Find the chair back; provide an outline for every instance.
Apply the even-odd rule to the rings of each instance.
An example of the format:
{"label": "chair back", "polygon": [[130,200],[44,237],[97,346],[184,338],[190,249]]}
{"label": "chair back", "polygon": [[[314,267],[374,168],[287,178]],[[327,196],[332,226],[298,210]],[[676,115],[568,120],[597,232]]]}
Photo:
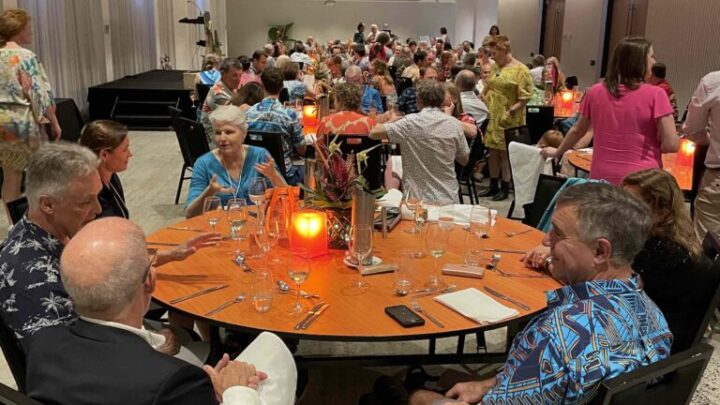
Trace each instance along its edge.
{"label": "chair back", "polygon": [[[531,140],[529,131],[527,126],[523,125],[518,127],[508,128],[504,130],[504,134],[506,150],[509,152],[509,144],[512,142],[516,142],[529,145],[531,144]],[[515,200],[514,196],[511,203],[506,217],[510,219],[519,219],[512,216],[515,208]],[[512,170],[512,165],[509,160],[510,173],[511,177],[511,183],[514,189]]]}
{"label": "chair back", "polygon": [[532,203],[524,205],[525,215],[523,222],[525,224],[537,228],[538,225],[545,211],[557,193],[566,182],[565,178],[551,176],[544,174],[540,174],[536,188],[535,195]]}
{"label": "chair back", "polygon": [[14,333],[7,325],[4,320],[0,318],[0,345],[2,351],[20,392],[26,392],[26,360],[24,351]]}
{"label": "chair back", "polygon": [[176,134],[181,151],[184,160],[184,164],[188,167],[193,167],[196,160],[210,150],[205,131],[201,123],[182,117],[177,117],[173,123],[173,128]]}
{"label": "chair back", "polygon": [[590,403],[599,405],[642,404],[689,404],[713,352],[713,346],[703,343],[694,346],[690,349],[673,355],[666,359],[624,374],[601,383],[595,396]]}
{"label": "chair back", "polygon": [[212,86],[200,83],[197,83],[196,87],[197,95],[197,99],[198,101],[201,106],[204,102]]}
{"label": "chair back", "polygon": [[[378,189],[383,186],[384,182],[384,170],[383,172],[384,163],[382,159],[382,151],[379,146],[368,153],[365,167],[362,175],[367,180],[369,189],[374,190]],[[351,153],[355,153],[356,156],[360,152],[381,144],[379,140],[370,139],[367,134],[339,134],[338,140],[343,157],[347,156]],[[328,135],[328,139],[332,139],[336,135]]]}
{"label": "chair back", "polygon": [[8,211],[13,224],[15,224],[22,219],[28,208],[28,199],[24,196],[18,199],[8,202],[7,205]]}
{"label": "chair back", "polygon": [[554,128],[554,106],[526,106],[526,122],[530,135],[530,144],[537,144],[541,137],[546,131]]}
{"label": "chair back", "polygon": [[248,131],[244,144],[260,147],[267,150],[275,161],[283,178],[286,176],[286,170],[283,149],[282,134],[273,132],[252,131]]}
{"label": "chair back", "polygon": [[33,399],[26,396],[20,392],[14,390],[6,385],[0,383],[0,403],[7,405],[41,405],[41,403]]}

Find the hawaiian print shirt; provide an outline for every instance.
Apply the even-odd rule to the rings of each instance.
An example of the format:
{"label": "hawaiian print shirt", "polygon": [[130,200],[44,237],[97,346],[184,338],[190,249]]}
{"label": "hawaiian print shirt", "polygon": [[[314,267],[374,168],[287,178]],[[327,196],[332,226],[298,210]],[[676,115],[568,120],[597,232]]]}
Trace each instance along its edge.
{"label": "hawaiian print shirt", "polygon": [[210,89],[201,107],[200,118],[210,145],[214,145],[214,129],[209,117],[212,111],[214,111],[219,105],[229,105],[231,100],[236,94],[236,90],[228,88],[220,79]]}
{"label": "hawaiian print shirt", "polygon": [[60,279],[59,265],[63,246],[56,238],[24,217],[21,221],[14,225],[8,237],[0,246],[0,313],[5,324],[21,339],[33,334],[42,328],[54,325],[66,324],[76,318],[72,303]]}
{"label": "hawaiian print shirt", "polygon": [[515,338],[507,360],[497,378],[497,384],[483,397],[482,404],[568,404],[583,403],[592,397],[601,381],[612,378],[666,358],[670,355],[672,336],[665,318],[657,306],[639,287],[637,275],[627,280],[600,280],[569,285],[547,293],[547,310],[532,320],[522,332]]}

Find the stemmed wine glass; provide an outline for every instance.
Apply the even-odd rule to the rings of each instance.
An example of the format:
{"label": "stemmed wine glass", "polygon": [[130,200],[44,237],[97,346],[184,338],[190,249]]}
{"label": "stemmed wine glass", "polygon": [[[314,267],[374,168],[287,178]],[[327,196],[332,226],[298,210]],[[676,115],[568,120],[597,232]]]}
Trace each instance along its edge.
{"label": "stemmed wine glass", "polygon": [[426,243],[428,251],[435,258],[434,267],[434,272],[430,279],[426,284],[426,287],[436,289],[442,288],[446,285],[440,281],[440,274],[438,266],[438,261],[446,252],[449,240],[450,230],[439,221],[435,222],[430,222],[427,226],[426,231]]}
{"label": "stemmed wine glass", "polygon": [[263,210],[261,206],[265,202],[266,198],[266,192],[268,188],[266,179],[263,177],[255,177],[252,181],[248,190],[250,200],[256,205],[258,220],[260,224],[264,224],[264,219],[262,215]]}
{"label": "stemmed wine glass", "polygon": [[416,226],[406,229],[405,232],[410,233],[419,233],[420,231],[417,226],[418,224],[418,210],[422,205],[423,202],[419,195],[408,187],[403,196],[404,203],[409,210],[413,212],[413,219]]}
{"label": "stemmed wine glass", "polygon": [[363,280],[364,263],[365,259],[372,253],[373,239],[373,227],[366,225],[358,225],[352,228],[349,246],[350,250],[357,260],[359,277],[351,286],[361,289],[368,287],[368,284]]}
{"label": "stemmed wine glass", "polygon": [[306,308],[300,301],[301,284],[309,277],[311,267],[309,258],[306,251],[300,250],[294,250],[288,262],[287,273],[291,280],[295,281],[296,287],[296,297],[295,304],[291,307],[290,314],[295,315],[305,313]]}
{"label": "stemmed wine glass", "polygon": [[246,201],[242,198],[232,198],[228,201],[227,208],[227,219],[230,225],[231,234],[231,238],[238,242],[238,247],[236,251],[236,256],[242,254],[241,243],[242,236],[241,235],[244,227],[247,221]]}
{"label": "stemmed wine glass", "polygon": [[216,196],[210,196],[205,198],[203,208],[203,214],[207,216],[209,225],[214,233],[216,230],[216,226],[220,218],[222,207],[222,203],[220,198]]}

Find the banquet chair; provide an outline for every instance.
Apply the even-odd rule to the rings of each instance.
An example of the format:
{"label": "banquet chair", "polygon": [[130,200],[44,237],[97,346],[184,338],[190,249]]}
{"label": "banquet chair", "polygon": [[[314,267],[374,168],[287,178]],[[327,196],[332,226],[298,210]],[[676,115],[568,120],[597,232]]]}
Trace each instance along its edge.
{"label": "banquet chair", "polygon": [[554,106],[526,106],[526,122],[530,135],[530,144],[537,144],[542,136],[546,131],[554,128]]}
{"label": "banquet chair", "polygon": [[259,131],[253,131],[249,130],[245,138],[245,144],[263,148],[268,151],[274,160],[281,174],[285,179],[287,170],[285,166],[285,162],[283,150],[282,134],[280,133]]}
{"label": "banquet chair", "polygon": [[[468,140],[470,148],[470,153],[468,162],[464,167],[455,162],[455,166],[456,174],[459,186],[458,190],[460,203],[462,204],[464,195],[470,196],[470,203],[473,204],[479,203],[479,199],[477,195],[476,181],[473,175],[473,171],[476,163],[484,157],[486,149],[482,140],[483,128],[486,128],[488,120],[485,120],[482,124],[478,126],[478,136],[473,140]],[[463,193],[463,186],[465,186],[467,192]]]}
{"label": "banquet chair", "polygon": [[175,202],[176,206],[179,202],[183,181],[191,179],[193,166],[197,158],[210,151],[206,135],[203,127],[200,123],[180,116],[182,111],[173,107],[169,107],[171,117],[172,127],[176,135],[183,159],[183,164],[176,194]]}
{"label": "banquet chair", "polygon": [[532,203],[524,205],[523,207],[525,214],[524,218],[522,222],[527,225],[536,228],[542,217],[545,211],[554,197],[566,182],[566,178],[551,176],[544,174],[540,174],[536,188],[535,195]]}
{"label": "banquet chair", "polygon": [[25,354],[14,332],[7,325],[3,319],[0,319],[0,346],[6,361],[15,380],[19,391],[24,393],[26,390],[26,363]]}
{"label": "banquet chair", "polygon": [[20,392],[14,390],[6,385],[0,383],[0,403],[7,405],[41,405],[41,403],[33,399],[26,396]]}
{"label": "banquet chair", "polygon": [[590,403],[594,405],[637,404],[689,404],[713,352],[713,346],[702,342],[685,351],[672,355],[668,358],[602,382],[599,386],[595,396]]}
{"label": "banquet chair", "polygon": [[14,224],[21,220],[25,214],[28,208],[28,202],[27,197],[24,196],[9,202],[7,202],[8,213],[9,212],[12,223]]}
{"label": "banquet chair", "polygon": [[196,90],[197,96],[196,100],[198,103],[198,108],[203,105],[204,102],[212,86],[200,83],[196,83]]}
{"label": "banquet chair", "polygon": [[[509,144],[512,142],[516,142],[531,145],[531,138],[528,126],[524,125],[522,126],[505,129],[504,134],[505,141],[506,151],[509,151]],[[515,206],[515,199],[513,193],[513,199],[509,208],[508,213],[506,217],[509,219],[519,219],[512,216]],[[513,187],[512,172],[512,166],[513,165],[509,164],[510,168],[511,181],[510,182]]]}

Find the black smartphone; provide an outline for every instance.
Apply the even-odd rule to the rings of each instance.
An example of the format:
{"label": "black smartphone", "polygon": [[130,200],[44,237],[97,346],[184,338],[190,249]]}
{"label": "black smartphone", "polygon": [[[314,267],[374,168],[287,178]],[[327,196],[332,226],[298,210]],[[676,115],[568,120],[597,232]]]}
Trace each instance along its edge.
{"label": "black smartphone", "polygon": [[424,319],[419,316],[408,307],[404,305],[399,305],[395,306],[385,307],[385,312],[392,318],[402,326],[407,328],[412,327],[425,325]]}

